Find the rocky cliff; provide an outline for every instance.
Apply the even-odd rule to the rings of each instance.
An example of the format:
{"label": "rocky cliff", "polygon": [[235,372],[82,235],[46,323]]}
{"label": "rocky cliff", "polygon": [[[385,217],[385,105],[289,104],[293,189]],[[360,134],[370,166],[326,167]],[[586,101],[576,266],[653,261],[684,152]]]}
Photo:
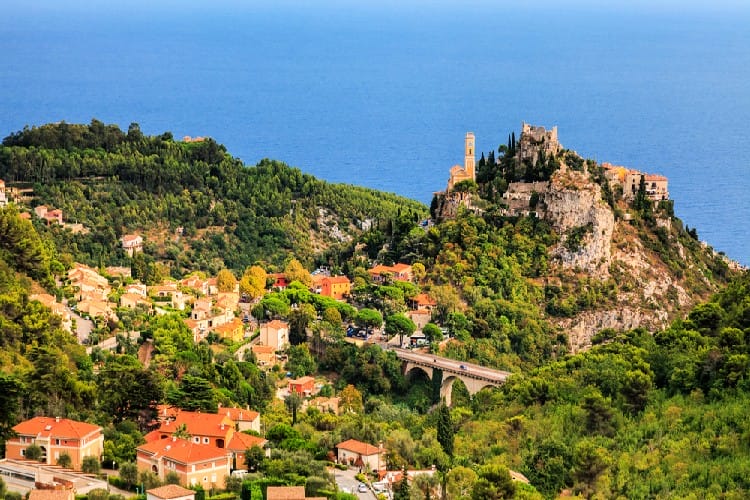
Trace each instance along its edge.
{"label": "rocky cliff", "polygon": [[[680,221],[657,211],[649,223],[632,218],[632,208],[623,202],[614,209],[602,199],[602,187],[592,180],[587,171],[575,171],[564,167],[553,174],[546,189],[538,193],[537,215],[548,221],[559,236],[559,242],[549,249],[552,264],[550,274],[557,282],[566,283],[565,288],[571,299],[606,283],[614,289],[613,293],[581,308],[572,314],[551,314],[549,319],[567,334],[571,351],[575,352],[590,347],[592,337],[602,329],[626,330],[641,327],[651,330],[662,328],[698,301],[703,300],[716,289],[715,273],[716,257],[710,249],[705,248],[687,236]],[[513,187],[523,191],[523,186]]]}

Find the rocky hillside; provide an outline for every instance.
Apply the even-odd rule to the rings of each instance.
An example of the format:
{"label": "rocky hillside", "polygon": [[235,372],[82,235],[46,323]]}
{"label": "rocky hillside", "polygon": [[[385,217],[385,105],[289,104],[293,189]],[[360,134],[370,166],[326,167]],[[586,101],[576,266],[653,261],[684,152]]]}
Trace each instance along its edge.
{"label": "rocky hillside", "polygon": [[[734,264],[699,241],[694,231],[688,232],[674,215],[672,201],[644,189],[640,196],[631,191],[624,195],[623,180],[617,178],[613,169],[582,158],[572,151],[549,146],[532,156],[528,149],[536,145],[522,135],[518,145],[501,146],[498,161],[492,154],[480,160],[476,186],[463,185],[460,192],[450,192],[439,195],[433,203],[436,218],[443,220],[460,218],[471,212],[489,217],[499,213],[508,220],[529,216],[538,218],[549,224],[555,237],[547,247],[547,264],[539,276],[528,276],[543,288],[545,317],[567,335],[570,350],[574,352],[587,348],[596,334],[605,329],[623,330],[644,327],[652,331],[660,329],[717,290],[733,273]],[[635,179],[641,174],[631,170],[625,170]]]}

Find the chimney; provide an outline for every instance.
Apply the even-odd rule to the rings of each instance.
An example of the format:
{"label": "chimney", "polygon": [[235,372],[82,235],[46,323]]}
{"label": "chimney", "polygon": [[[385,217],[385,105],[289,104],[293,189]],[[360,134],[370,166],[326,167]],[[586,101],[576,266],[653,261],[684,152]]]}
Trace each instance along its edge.
{"label": "chimney", "polygon": [[55,418],[55,422],[58,423],[60,422],[60,417],[58,416],[56,417]]}
{"label": "chimney", "polygon": [[172,436],[172,442],[176,442],[177,437],[176,436]]}
{"label": "chimney", "polygon": [[222,421],[220,428],[223,432],[224,428],[225,425]]}

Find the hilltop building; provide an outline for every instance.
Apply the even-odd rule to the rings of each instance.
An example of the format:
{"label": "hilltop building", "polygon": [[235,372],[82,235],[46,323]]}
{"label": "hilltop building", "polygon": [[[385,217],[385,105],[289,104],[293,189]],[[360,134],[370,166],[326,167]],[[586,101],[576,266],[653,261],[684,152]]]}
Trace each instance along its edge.
{"label": "hilltop building", "polygon": [[464,166],[454,165],[450,170],[450,175],[446,192],[450,192],[457,183],[467,180],[475,181],[476,177],[475,172],[475,137],[473,132],[467,132],[465,139],[465,149]]}
{"label": "hilltop building", "polygon": [[612,187],[618,186],[622,188],[622,195],[624,199],[630,201],[634,200],[638,192],[641,178],[643,175],[646,189],[646,196],[652,201],[660,201],[669,199],[668,185],[668,179],[663,175],[645,173],[622,166],[613,165],[605,162],[602,165],[605,171],[605,176]]}
{"label": "hilltop building", "polygon": [[552,127],[549,131],[541,126],[535,126],[522,122],[522,128],[521,135],[518,146],[518,153],[521,161],[530,160],[531,164],[535,165],[539,159],[542,152],[546,158],[555,155],[561,148],[558,138],[557,126]]}

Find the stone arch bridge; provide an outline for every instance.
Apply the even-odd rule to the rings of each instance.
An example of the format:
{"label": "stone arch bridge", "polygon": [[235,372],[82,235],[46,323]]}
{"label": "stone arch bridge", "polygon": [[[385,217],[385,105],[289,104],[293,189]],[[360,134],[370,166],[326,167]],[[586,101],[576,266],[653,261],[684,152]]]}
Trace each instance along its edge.
{"label": "stone arch bridge", "polygon": [[511,374],[510,372],[491,369],[474,364],[450,359],[429,354],[424,354],[397,348],[391,348],[396,355],[403,363],[403,371],[406,376],[414,370],[422,370],[432,381],[436,369],[442,370],[442,380],[440,390],[440,396],[449,407],[451,403],[452,387],[454,382],[457,378],[462,381],[471,395],[475,394],[485,387],[497,387],[504,383]]}

